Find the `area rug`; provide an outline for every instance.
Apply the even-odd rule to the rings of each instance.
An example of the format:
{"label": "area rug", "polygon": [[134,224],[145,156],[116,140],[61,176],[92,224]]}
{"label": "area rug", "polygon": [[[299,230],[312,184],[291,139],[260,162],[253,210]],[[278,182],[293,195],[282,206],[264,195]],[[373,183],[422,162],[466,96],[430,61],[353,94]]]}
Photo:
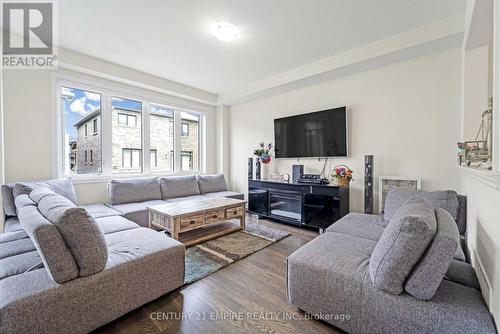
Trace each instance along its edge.
{"label": "area rug", "polygon": [[288,232],[268,227],[258,223],[255,218],[247,215],[246,227],[246,231],[237,231],[187,248],[185,260],[185,284],[189,284],[209,275],[230,264],[256,252],[276,242],[289,236]]}

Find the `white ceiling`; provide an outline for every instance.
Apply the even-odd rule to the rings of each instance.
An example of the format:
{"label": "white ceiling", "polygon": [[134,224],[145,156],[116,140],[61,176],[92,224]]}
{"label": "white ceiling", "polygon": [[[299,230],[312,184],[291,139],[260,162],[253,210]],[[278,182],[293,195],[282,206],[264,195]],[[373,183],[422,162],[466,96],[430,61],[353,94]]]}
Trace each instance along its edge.
{"label": "white ceiling", "polygon": [[[162,0],[73,0],[69,1],[58,1],[59,13],[59,42],[60,46],[135,69],[215,93],[221,93],[276,74],[413,28],[464,11],[466,0]],[[227,21],[237,25],[241,30],[241,39],[230,43],[220,42],[210,34],[211,24],[216,21]]]}

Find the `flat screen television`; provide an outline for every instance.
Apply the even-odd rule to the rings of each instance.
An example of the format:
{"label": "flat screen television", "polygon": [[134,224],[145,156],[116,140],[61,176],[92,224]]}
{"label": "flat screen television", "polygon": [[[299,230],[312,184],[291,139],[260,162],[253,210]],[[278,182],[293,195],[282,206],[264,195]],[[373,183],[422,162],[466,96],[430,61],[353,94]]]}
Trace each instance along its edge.
{"label": "flat screen television", "polygon": [[275,155],[276,158],[311,158],[347,156],[347,133],[346,106],[337,108],[282,118],[274,119]]}

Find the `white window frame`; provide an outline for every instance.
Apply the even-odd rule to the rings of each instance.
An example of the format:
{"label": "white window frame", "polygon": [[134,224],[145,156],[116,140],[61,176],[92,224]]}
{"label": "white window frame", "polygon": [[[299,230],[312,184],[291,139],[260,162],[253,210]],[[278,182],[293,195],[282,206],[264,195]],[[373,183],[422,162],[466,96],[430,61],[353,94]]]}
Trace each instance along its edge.
{"label": "white window frame", "polygon": [[[133,177],[206,173],[206,121],[208,110],[188,103],[182,104],[172,101],[170,96],[151,92],[151,94],[137,93],[134,87],[117,85],[118,87],[109,88],[109,84],[89,80],[79,76],[58,73],[52,76],[53,98],[53,119],[55,132],[53,136],[53,177],[59,178],[64,177],[70,177],[78,182],[92,182],[105,181],[115,178],[124,178]],[[65,128],[64,119],[62,114],[61,91],[62,86],[101,94],[101,155],[101,174],[67,174],[65,165],[69,163],[64,155],[65,149],[64,144]],[[112,135],[111,131],[112,117],[111,97],[118,97],[142,102],[142,173],[112,173]],[[150,109],[149,103],[165,106],[174,110],[174,171],[152,171],[150,167],[150,147],[149,143]],[[181,141],[181,111],[200,115],[199,158],[199,170],[181,171],[180,145]]]}

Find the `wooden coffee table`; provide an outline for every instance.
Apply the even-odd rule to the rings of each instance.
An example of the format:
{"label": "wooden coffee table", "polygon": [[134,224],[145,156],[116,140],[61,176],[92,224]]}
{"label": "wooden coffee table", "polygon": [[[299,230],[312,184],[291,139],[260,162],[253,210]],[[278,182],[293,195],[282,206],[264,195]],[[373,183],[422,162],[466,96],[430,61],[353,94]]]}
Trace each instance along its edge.
{"label": "wooden coffee table", "polygon": [[[178,240],[188,246],[239,230],[245,230],[245,201],[228,198],[206,198],[208,199],[193,200],[149,206],[149,224],[150,228],[155,227],[168,231],[173,239]],[[229,219],[238,219],[239,223],[230,222]]]}

